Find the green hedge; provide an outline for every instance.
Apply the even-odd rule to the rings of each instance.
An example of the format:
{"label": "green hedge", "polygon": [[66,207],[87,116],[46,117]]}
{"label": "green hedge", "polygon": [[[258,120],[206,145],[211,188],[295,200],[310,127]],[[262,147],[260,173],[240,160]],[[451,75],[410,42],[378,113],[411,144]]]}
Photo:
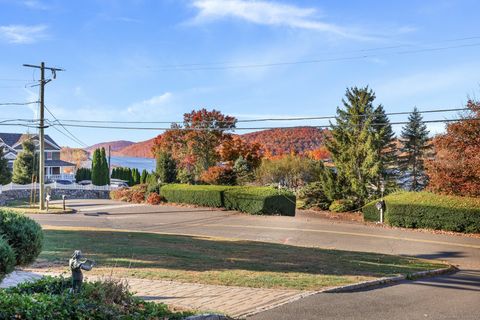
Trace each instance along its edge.
{"label": "green hedge", "polygon": [[164,185],[160,190],[160,195],[165,198],[167,202],[192,204],[201,206],[214,207],[224,207],[223,198],[223,192],[231,187],[226,186],[198,185],[176,184]]}
{"label": "green hedge", "polygon": [[15,253],[17,265],[25,265],[33,262],[41,252],[43,241],[43,233],[40,225],[32,219],[26,216],[7,210],[0,210],[0,236],[3,236],[8,243],[13,249]]}
{"label": "green hedge", "polygon": [[[480,198],[475,198],[440,195],[427,192],[400,192],[389,195],[384,198],[386,203],[385,222],[393,226],[412,228],[424,228],[459,232],[476,233],[480,233]],[[364,220],[369,221],[379,221],[379,215],[374,203],[378,201],[373,201],[363,207]]]}
{"label": "green hedge", "polygon": [[123,319],[127,320],[154,319],[181,319],[193,313],[187,312],[171,312],[166,305],[152,302],[147,302],[135,297],[128,291],[128,287],[125,283],[108,280],[94,283],[86,282],[82,287],[82,291],[78,294],[70,294],[71,279],[59,277],[46,277],[36,282],[24,284],[17,287],[8,289],[0,289],[0,319],[70,319],[74,320],[93,319]]}
{"label": "green hedge", "polygon": [[192,204],[202,206],[225,208],[231,210],[236,210],[253,214],[277,214],[295,216],[295,197],[292,193],[267,187],[243,187],[200,185],[172,184],[163,186],[160,191],[161,195],[167,202]]}
{"label": "green hedge", "polygon": [[295,216],[296,198],[292,193],[267,187],[236,187],[224,191],[224,208],[231,210],[235,210],[252,214],[277,214],[291,216]]}

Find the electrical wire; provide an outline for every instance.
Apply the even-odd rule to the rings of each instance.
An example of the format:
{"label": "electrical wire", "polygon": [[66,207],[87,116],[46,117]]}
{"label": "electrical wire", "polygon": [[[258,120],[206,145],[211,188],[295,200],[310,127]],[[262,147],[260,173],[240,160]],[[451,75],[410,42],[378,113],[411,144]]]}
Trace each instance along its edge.
{"label": "electrical wire", "polygon": [[54,126],[52,127],[61,133],[68,137],[70,137],[71,140],[76,142],[77,143],[78,143],[84,147],[88,147],[89,146],[77,137],[60,122],[55,115],[51,112],[47,106],[44,106],[47,111],[57,122],[65,131],[67,134],[64,133]]}
{"label": "electrical wire", "polygon": [[[331,128],[336,126],[334,125],[312,126],[301,126],[279,127],[256,127],[214,128],[180,128],[158,127],[142,127],[120,126],[107,126],[93,125],[71,124],[64,124],[64,126],[70,127],[89,128],[104,129],[127,130],[158,130],[156,131],[165,130],[192,131],[225,131],[248,130],[262,130],[285,129],[312,128]],[[480,118],[471,118],[467,119],[450,119],[428,120],[422,122],[427,123],[445,123],[458,121],[463,120],[472,120],[476,121],[480,120]],[[375,126],[396,125],[400,125],[407,124],[410,122],[404,121],[402,122],[380,123],[372,123],[371,125]],[[51,126],[55,126],[59,124],[52,123]]]}
{"label": "electrical wire", "polygon": [[22,103],[12,102],[4,103],[0,103],[0,106],[21,106],[25,105],[36,104],[40,102],[38,101],[35,101],[31,102],[26,102]]}
{"label": "electrical wire", "polygon": [[[122,124],[183,124],[183,121],[125,121],[103,120],[89,120],[67,119],[56,119],[60,122],[77,123],[89,123]],[[312,120],[324,120],[333,119],[337,116],[310,116],[308,117],[296,117],[274,118],[245,119],[235,121],[238,123],[261,122],[272,121],[289,121]],[[432,113],[446,112],[463,111],[470,110],[467,108],[452,108],[448,109],[435,109],[419,111],[417,112],[421,114]],[[392,115],[404,115],[411,114],[411,111],[407,112],[394,112],[386,113],[387,116]],[[365,117],[370,115],[358,115],[358,117]]]}

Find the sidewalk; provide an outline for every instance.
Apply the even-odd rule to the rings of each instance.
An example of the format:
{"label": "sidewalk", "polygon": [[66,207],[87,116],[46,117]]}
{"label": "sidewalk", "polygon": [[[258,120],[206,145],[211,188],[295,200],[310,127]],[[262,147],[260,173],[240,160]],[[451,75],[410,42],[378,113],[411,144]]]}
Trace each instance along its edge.
{"label": "sidewalk", "polygon": [[[213,311],[223,313],[236,318],[241,318],[248,314],[254,313],[272,308],[302,297],[311,293],[307,291],[246,288],[240,287],[209,285],[190,283],[184,283],[162,280],[154,280],[127,278],[128,283],[131,289],[138,296],[148,301],[161,302],[173,307],[192,310],[205,311]],[[5,278],[0,285],[2,288],[16,285],[23,282],[29,281],[33,281],[42,277],[42,274],[17,270]],[[87,280],[95,280],[99,277],[86,276]]]}

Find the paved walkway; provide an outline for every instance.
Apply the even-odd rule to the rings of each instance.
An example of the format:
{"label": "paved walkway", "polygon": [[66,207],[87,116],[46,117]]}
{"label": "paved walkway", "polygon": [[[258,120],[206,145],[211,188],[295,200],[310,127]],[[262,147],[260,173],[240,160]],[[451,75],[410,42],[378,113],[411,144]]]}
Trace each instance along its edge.
{"label": "paved walkway", "polygon": [[[303,297],[312,293],[307,291],[264,289],[197,284],[191,283],[183,283],[171,281],[138,279],[129,278],[127,280],[131,289],[138,296],[148,301],[161,302],[168,304],[169,306],[192,310],[217,312],[224,313],[236,318],[242,318],[247,315],[269,309]],[[22,282],[33,281],[42,277],[44,275],[38,273],[16,270],[2,281],[0,288],[14,286]],[[90,276],[86,279],[95,280],[99,278]],[[50,273],[44,274],[55,275]]]}

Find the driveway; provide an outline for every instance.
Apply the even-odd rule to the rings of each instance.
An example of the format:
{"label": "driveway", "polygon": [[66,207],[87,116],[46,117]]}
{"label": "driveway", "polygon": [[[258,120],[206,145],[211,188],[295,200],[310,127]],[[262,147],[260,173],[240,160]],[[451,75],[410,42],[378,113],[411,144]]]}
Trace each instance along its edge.
{"label": "driveway", "polygon": [[400,284],[361,292],[329,294],[319,294],[255,315],[251,319],[424,319],[478,319],[480,312],[480,238],[398,229],[393,229],[351,222],[341,222],[318,218],[313,215],[301,213],[295,217],[263,216],[252,216],[229,211],[171,206],[134,205],[108,200],[70,200],[67,205],[78,210],[78,213],[70,215],[32,215],[33,218],[43,225],[90,227],[137,230],[139,231],[212,236],[281,243],[295,245],[413,256],[429,259],[438,259],[446,261],[459,267],[460,271],[451,275],[414,281],[405,281]]}

